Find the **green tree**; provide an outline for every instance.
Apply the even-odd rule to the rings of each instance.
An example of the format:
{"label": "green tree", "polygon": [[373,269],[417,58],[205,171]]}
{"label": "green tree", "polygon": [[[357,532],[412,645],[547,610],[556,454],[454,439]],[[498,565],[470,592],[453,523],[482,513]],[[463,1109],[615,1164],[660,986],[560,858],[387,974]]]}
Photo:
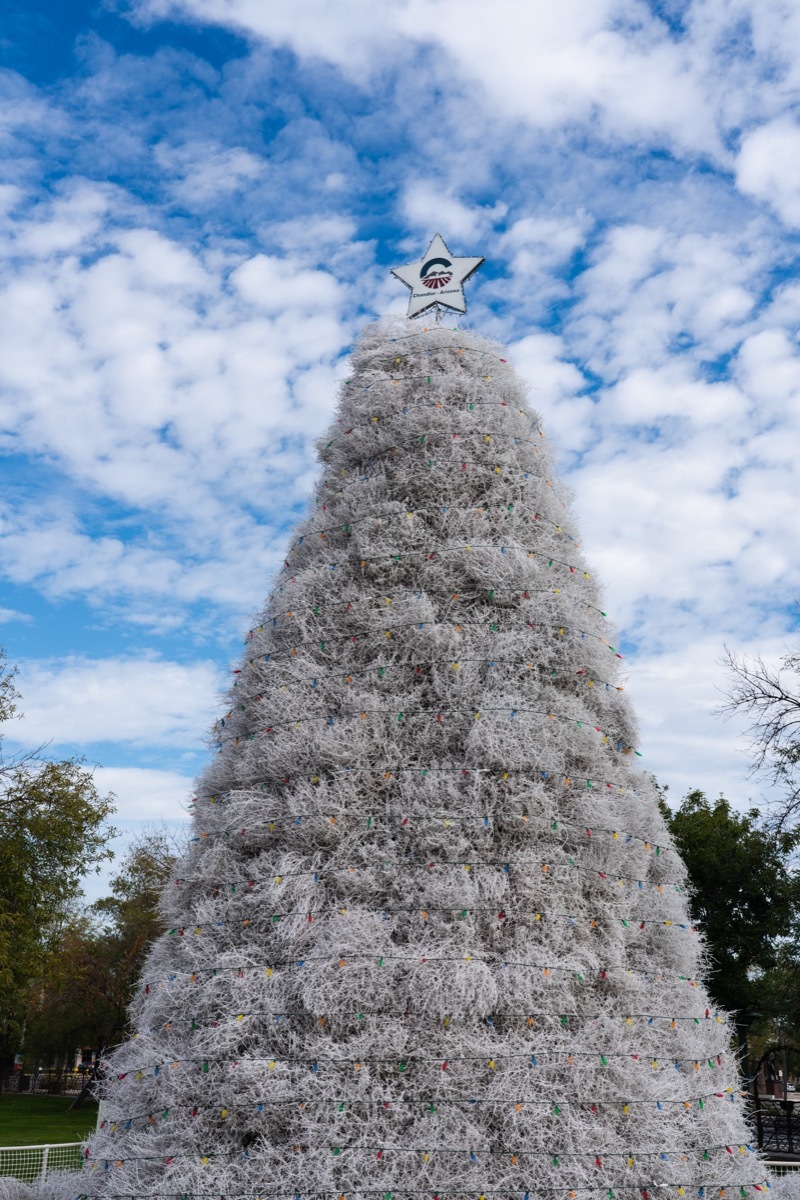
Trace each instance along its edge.
{"label": "green tree", "polygon": [[761,979],[760,994],[760,1010],[764,1016],[755,1027],[763,1048],[783,1040],[796,1046],[800,1045],[800,943],[795,929],[791,937],[778,946],[775,965],[767,971]]}
{"label": "green tree", "polygon": [[109,1021],[101,1037],[96,1040],[107,1044],[120,1039],[128,1026],[128,1005],[146,953],[152,941],[163,931],[164,923],[159,913],[159,899],[164,885],[173,871],[177,856],[166,833],[152,830],[141,837],[131,846],[116,875],[111,879],[111,894],[97,901],[92,907],[93,914],[103,922],[102,932],[96,943],[100,959],[107,965],[102,977],[102,995],[109,1012]]}
{"label": "green tree", "polygon": [[87,996],[97,990],[96,978],[103,971],[95,945],[99,932],[98,926],[90,911],[77,909],[65,918],[58,933],[40,962],[38,975],[30,984],[26,1002],[25,1058],[28,1068],[43,1060],[61,1065],[70,1061],[79,1047],[95,1045],[95,1033],[104,1016],[97,1003],[87,1004]]}
{"label": "green tree", "polygon": [[800,901],[800,888],[791,867],[791,856],[798,836],[764,827],[757,809],[738,814],[722,796],[712,804],[701,790],[689,792],[674,814],[664,807],[672,834],[688,868],[693,894],[691,902],[692,916],[704,930],[711,958],[707,979],[710,992],[717,1004],[735,1013],[743,1046],[749,1029],[756,1024],[760,1029],[785,1016],[787,992],[780,987],[779,976],[792,977],[795,996],[799,990],[789,946]]}
{"label": "green tree", "polygon": [[119,1041],[127,1030],[127,1008],[149,944],[164,928],[157,909],[160,892],[176,861],[166,834],[151,831],[132,844],[110,883],[110,893],[70,919],[44,965],[41,977],[31,988],[26,1043],[30,1055],[64,1060],[80,1046],[106,1047]]}
{"label": "green tree", "polygon": [[[71,908],[81,891],[81,878],[113,855],[107,844],[114,831],[106,824],[113,807],[111,797],[102,797],[97,790],[90,771],[74,758],[59,762],[45,761],[38,755],[8,760],[0,756],[0,1058],[17,1052],[24,1029],[26,1002],[32,981],[39,977],[52,945],[61,936]],[[0,654],[0,723],[14,717],[19,697],[15,685],[15,673]]]}

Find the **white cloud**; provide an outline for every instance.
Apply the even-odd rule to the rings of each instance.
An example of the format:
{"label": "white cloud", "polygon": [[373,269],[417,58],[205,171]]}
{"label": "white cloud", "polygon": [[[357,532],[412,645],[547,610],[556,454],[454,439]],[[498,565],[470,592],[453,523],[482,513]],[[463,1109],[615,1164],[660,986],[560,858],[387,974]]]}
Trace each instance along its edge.
{"label": "white cloud", "polygon": [[[64,195],[8,223],[0,243],[0,290],[6,315],[0,334],[0,449],[45,460],[86,493],[95,493],[149,515],[147,534],[137,534],[130,519],[109,534],[83,528],[81,491],[73,490],[69,503],[52,475],[55,498],[0,512],[4,533],[2,559],[8,576],[18,582],[35,581],[52,595],[85,593],[93,598],[130,591],[194,600],[209,585],[221,600],[232,557],[254,555],[262,573],[270,559],[271,523],[308,492],[311,458],[308,434],[320,431],[335,396],[336,372],[332,364],[348,336],[341,317],[345,285],[326,270],[308,268],[300,258],[241,252],[200,254],[151,229],[118,227],[122,201],[113,190],[79,182],[66,186]],[[186,551],[196,560],[225,559],[225,569],[187,563]],[[317,228],[324,248],[337,230],[323,221]],[[278,512],[268,483],[278,475],[282,482]],[[307,230],[303,253],[313,254],[312,230]]]}
{"label": "white cloud", "polygon": [[265,161],[241,147],[226,147],[207,142],[190,142],[179,145],[164,142],[155,147],[154,156],[170,183],[170,189],[177,200],[187,201],[193,204],[207,202],[227,193],[238,191],[260,178],[266,169]]}
{"label": "white cloud", "polygon": [[285,317],[294,312],[299,314],[336,309],[340,300],[340,285],[328,272],[299,268],[290,261],[282,261],[262,254],[249,259],[231,273],[231,281],[242,297],[258,310],[272,315],[280,314]]}
{"label": "white cloud", "polygon": [[587,386],[585,379],[574,365],[566,361],[563,339],[551,334],[532,332],[510,347],[515,368],[530,386],[530,404],[535,409],[547,409],[547,430],[564,450],[572,451],[585,449],[591,431],[591,412],[593,405],[590,397],[577,395]]}
{"label": "white cloud", "polygon": [[[515,133],[518,125],[546,131],[580,128],[616,145],[668,146],[684,157],[706,155],[727,170],[735,163],[740,190],[773,206],[790,226],[800,223],[797,126],[784,113],[794,105],[800,80],[800,17],[793,0],[692,0],[673,14],[683,27],[676,34],[645,0],[566,0],[556,6],[548,0],[497,0],[489,7],[481,0],[389,0],[378,7],[363,0],[343,0],[333,7],[322,0],[298,0],[292,5],[263,4],[260,0],[134,0],[135,19],[148,23],[170,18],[221,25],[274,45],[287,46],[302,58],[329,62],[367,89],[388,72],[402,75],[401,98],[414,91],[413,59],[422,47],[437,53],[426,58],[426,84],[434,84],[445,108],[463,130],[465,147],[493,117]],[[463,205],[441,180],[442,152],[428,139],[431,162],[438,176],[436,183],[412,184],[402,206],[407,222],[431,224],[427,191],[440,197],[438,224],[447,217],[453,236],[469,236],[480,222],[474,205]],[[473,173],[481,171],[480,147],[470,147]],[[745,131],[738,157],[728,146]],[[330,180],[344,180],[340,172],[331,172]]]}
{"label": "white cloud", "polygon": [[[777,420],[786,419],[791,412],[800,415],[800,356],[796,342],[791,341],[787,330],[772,326],[759,331],[744,342],[737,356],[737,374],[747,392],[758,406],[758,422],[766,426]],[[795,449],[787,447],[790,454]]]}
{"label": "white cloud", "polygon": [[84,899],[88,904],[109,894],[111,881],[132,844],[141,837],[153,832],[165,835],[176,854],[183,853],[191,828],[187,806],[193,795],[193,780],[177,771],[112,766],[94,768],[92,773],[97,790],[102,795],[114,793],[116,809],[111,818],[111,823],[120,833],[108,843],[115,856],[114,861],[102,865],[100,870],[84,877],[83,884]]}
{"label": "white cloud", "polygon": [[25,749],[51,743],[55,754],[60,746],[86,747],[109,742],[174,748],[176,753],[201,750],[204,737],[218,713],[213,700],[227,683],[214,663],[196,662],[187,665],[150,658],[121,658],[93,659],[73,657],[65,659],[19,662],[20,709],[25,715],[8,733],[8,738]]}
{"label": "white cloud", "polygon": [[535,277],[564,263],[585,241],[587,230],[592,221],[582,210],[570,218],[560,218],[549,216],[526,216],[516,221],[505,230],[498,242],[498,250],[514,276],[529,279]]}
{"label": "white cloud", "polygon": [[767,247],[756,237],[745,234],[735,241],[729,234],[674,233],[665,228],[623,224],[611,231],[597,250],[592,264],[582,275],[578,285],[584,297],[576,313],[582,335],[577,344],[590,366],[608,380],[633,369],[661,366],[674,358],[694,369],[735,349],[743,336],[760,287]]}
{"label": "white cloud", "polygon": [[[283,251],[294,260],[302,263],[337,260],[343,254],[350,258],[354,252],[358,254],[357,223],[350,217],[333,211],[326,214],[274,223],[264,233],[282,247]],[[368,248],[362,243],[363,249]]]}
{"label": "white cloud", "polygon": [[[442,56],[434,67],[439,85],[449,91],[471,88],[476,106],[487,104],[499,117],[549,130],[561,125],[591,122],[595,116],[612,137],[643,137],[726,158],[716,120],[731,104],[718,61],[727,31],[735,20],[719,4],[706,4],[696,22],[695,39],[676,39],[642,0],[568,0],[556,6],[546,0],[496,0],[489,9],[482,0],[391,0],[377,8],[363,0],[345,0],[333,7],[318,0],[299,0],[291,6],[265,5],[257,0],[140,0],[133,11],[145,22],[171,17],[217,24],[290,48],[300,56],[327,60],[363,84],[389,68],[405,65],[418,46],[435,46]],[[772,49],[773,39],[765,33],[765,53]]]}
{"label": "white cloud", "polygon": [[414,0],[404,8],[398,24],[408,36],[433,40],[443,47],[466,77],[477,82],[504,117],[547,128],[576,121],[589,122],[594,108],[612,133],[629,137],[644,134],[696,149],[717,150],[717,139],[704,98],[704,89],[680,45],[672,42],[646,5],[612,0],[570,0],[557,6],[541,0],[522,6],[514,0],[499,0],[488,11],[480,0],[446,0],[434,6]]}
{"label": "white cloud", "polygon": [[748,770],[742,722],[720,720],[715,711],[723,700],[724,675],[720,664],[721,646],[716,637],[705,637],[673,648],[669,655],[638,655],[626,692],[638,715],[641,728],[642,767],[669,788],[669,801],[674,807],[689,790],[700,787],[713,799],[721,792],[733,803],[745,807],[760,800],[763,791],[757,780],[747,780]]}
{"label": "white cloud", "polygon": [[0,607],[0,624],[18,622],[31,623],[33,619],[30,614],[7,608]]}
{"label": "white cloud", "polygon": [[140,20],[166,19],[178,16],[226,26],[289,46],[298,53],[315,57],[361,72],[368,69],[376,45],[385,40],[394,23],[396,12],[403,7],[402,0],[389,0],[378,8],[369,0],[346,0],[334,10],[325,0],[305,0],[293,5],[265,5],[259,0],[142,0],[133,7]]}
{"label": "white cloud", "polygon": [[192,778],[176,771],[123,767],[96,767],[93,771],[93,779],[100,794],[113,792],[116,798],[116,810],[113,820],[117,825],[124,822],[142,822],[157,823],[184,820],[187,816],[187,804],[192,799]]}
{"label": "white cloud", "polygon": [[[791,105],[796,98],[796,90],[800,82],[800,11],[793,0],[710,0],[693,0],[687,10],[687,27],[690,39],[704,55],[715,49],[727,52],[730,73],[726,96],[731,125],[741,125],[754,115],[759,117],[770,111]],[[748,89],[741,87],[746,79],[751,83]],[[727,43],[722,39],[727,32]]]}
{"label": "white cloud", "polygon": [[620,424],[657,426],[670,417],[682,418],[692,421],[696,425],[715,425],[721,422],[741,420],[745,416],[748,406],[747,398],[729,382],[708,383],[696,378],[685,363],[676,361],[658,371],[646,368],[633,369],[615,386],[605,393],[605,416]]}
{"label": "white cloud", "polygon": [[[722,718],[719,713],[729,681],[722,660],[722,639],[708,635],[687,639],[668,654],[639,654],[626,691],[639,717],[642,732],[643,768],[654,773],[661,784],[669,784],[669,799],[673,807],[688,790],[699,787],[712,797],[721,792],[738,807],[760,806],[780,799],[770,781],[752,772],[746,718],[739,716]],[[787,650],[786,641],[766,623],[765,627],[739,638],[726,639],[729,649],[738,656],[759,654],[767,664],[777,669]]]}
{"label": "white cloud", "polygon": [[736,182],[741,191],[773,207],[787,225],[794,227],[800,226],[800,125],[788,117],[780,117],[755,129],[744,137],[736,162]]}
{"label": "white cloud", "polygon": [[485,233],[495,224],[502,222],[509,208],[500,200],[491,208],[474,205],[465,205],[431,181],[417,180],[410,183],[404,190],[401,202],[403,213],[409,225],[430,237],[431,231],[446,230],[446,237],[465,239],[475,238]]}

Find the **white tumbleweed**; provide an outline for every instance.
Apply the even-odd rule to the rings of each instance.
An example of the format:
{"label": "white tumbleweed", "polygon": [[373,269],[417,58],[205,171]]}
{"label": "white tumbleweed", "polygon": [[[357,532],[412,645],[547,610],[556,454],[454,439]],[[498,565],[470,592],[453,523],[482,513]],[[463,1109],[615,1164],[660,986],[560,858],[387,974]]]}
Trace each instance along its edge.
{"label": "white tumbleweed", "polygon": [[272,596],[248,636],[216,737],[218,754],[197,784],[191,840],[161,900],[166,929],[149,954],[131,1012],[135,1034],[104,1063],[104,1110],[79,1179],[65,1177],[61,1195],[112,1200],[245,1200],[754,1200],[774,1182],[753,1146],[729,1017],[717,1011],[704,986],[705,943],[690,919],[685,868],[667,830],[652,779],[638,766],[634,715],[622,688],[620,655],[541,429],[502,348],[474,334],[399,320],[368,328],[356,349],[332,430],[319,446],[323,470],[312,515],[297,529]]}

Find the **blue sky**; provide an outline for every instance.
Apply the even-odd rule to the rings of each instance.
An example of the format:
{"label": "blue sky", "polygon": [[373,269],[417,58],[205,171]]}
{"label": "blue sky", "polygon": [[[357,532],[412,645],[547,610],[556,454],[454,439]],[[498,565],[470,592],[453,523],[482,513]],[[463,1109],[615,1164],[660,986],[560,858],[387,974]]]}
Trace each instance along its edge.
{"label": "blue sky", "polygon": [[648,766],[676,797],[694,785],[743,805],[761,792],[747,777],[742,729],[715,719],[723,645],[777,659],[796,637],[800,571],[800,380],[798,254],[800,219],[800,12],[793,0],[527,0],[337,0],[297,0],[282,6],[251,0],[8,0],[0,9],[0,212],[0,573],[0,643],[18,667],[25,717],[8,733],[8,751],[50,742],[50,754],[82,753],[119,797],[119,825],[178,818],[206,752],[204,738],[251,614],[258,610],[315,478],[313,442],[330,417],[350,342],[367,319],[405,309],[405,293],[388,268],[418,258],[437,229],[457,254],[485,254],[487,264],[469,285],[470,323],[506,343],[558,450],[590,561],[605,583],[608,610],[620,627]]}

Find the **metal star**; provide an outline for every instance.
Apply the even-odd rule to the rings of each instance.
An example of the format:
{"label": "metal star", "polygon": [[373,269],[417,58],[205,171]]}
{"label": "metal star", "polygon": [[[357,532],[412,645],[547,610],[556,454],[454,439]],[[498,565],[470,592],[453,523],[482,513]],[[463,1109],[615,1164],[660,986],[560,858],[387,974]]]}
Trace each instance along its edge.
{"label": "metal star", "polygon": [[462,313],[467,311],[463,285],[479,268],[486,259],[482,257],[453,257],[441,236],[438,232],[432,240],[424,257],[418,262],[392,269],[391,273],[411,289],[407,317],[414,317],[432,307],[439,305]]}

